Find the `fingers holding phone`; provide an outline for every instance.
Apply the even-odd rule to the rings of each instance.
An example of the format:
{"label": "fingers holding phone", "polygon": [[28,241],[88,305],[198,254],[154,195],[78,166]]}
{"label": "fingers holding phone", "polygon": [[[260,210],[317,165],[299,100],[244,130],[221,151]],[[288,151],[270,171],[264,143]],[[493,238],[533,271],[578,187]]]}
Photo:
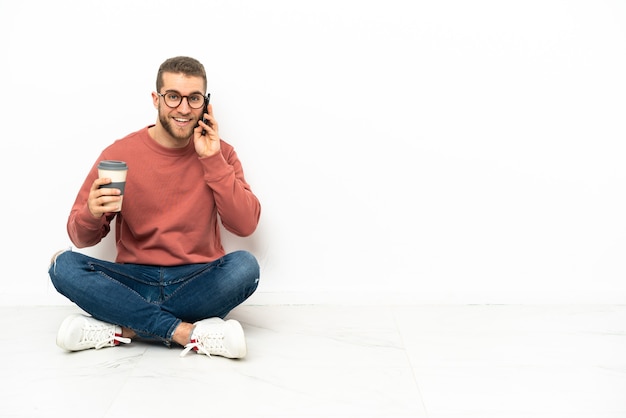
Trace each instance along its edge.
{"label": "fingers holding phone", "polygon": [[[212,96],[208,92],[205,98],[205,102],[204,111],[202,117],[202,122],[203,122],[208,125],[209,123],[208,119],[206,117],[207,112],[208,114],[208,109],[210,101],[210,97]],[[206,135],[206,131],[203,126],[202,135]]]}
{"label": "fingers holding phone", "polygon": [[218,130],[218,125],[213,115],[212,104],[207,104],[205,112],[202,119],[198,123],[198,127],[194,132],[194,143],[196,151],[201,157],[211,156],[220,151],[220,140]]}

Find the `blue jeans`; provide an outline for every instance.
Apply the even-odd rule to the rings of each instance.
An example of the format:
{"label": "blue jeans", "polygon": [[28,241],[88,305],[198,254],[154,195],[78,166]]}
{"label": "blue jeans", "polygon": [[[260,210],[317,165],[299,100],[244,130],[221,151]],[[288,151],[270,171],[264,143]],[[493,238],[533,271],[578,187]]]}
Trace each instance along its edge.
{"label": "blue jeans", "polygon": [[260,270],[257,260],[250,252],[236,251],[210,263],[164,267],[148,265],[114,263],[97,259],[77,252],[65,251],[56,256],[49,269],[50,278],[57,291],[97,319],[131,329],[140,337],[160,340],[170,345],[174,330],[182,321],[191,323],[211,317],[224,317],[233,309],[253,294],[258,285]]}

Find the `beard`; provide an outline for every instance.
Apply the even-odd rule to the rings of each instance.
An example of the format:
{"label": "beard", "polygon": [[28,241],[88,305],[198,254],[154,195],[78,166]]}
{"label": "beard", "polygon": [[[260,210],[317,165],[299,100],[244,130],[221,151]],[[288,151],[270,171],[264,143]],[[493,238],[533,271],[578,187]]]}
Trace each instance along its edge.
{"label": "beard", "polygon": [[192,136],[195,125],[190,125],[187,129],[183,129],[179,127],[172,124],[170,119],[166,116],[160,113],[159,114],[159,119],[160,123],[169,135],[175,139],[182,142],[188,140]]}

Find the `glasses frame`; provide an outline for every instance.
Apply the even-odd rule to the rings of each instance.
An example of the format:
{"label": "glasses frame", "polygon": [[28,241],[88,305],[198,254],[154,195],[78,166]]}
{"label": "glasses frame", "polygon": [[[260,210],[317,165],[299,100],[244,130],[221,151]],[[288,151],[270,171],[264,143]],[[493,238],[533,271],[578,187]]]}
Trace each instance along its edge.
{"label": "glasses frame", "polygon": [[[174,109],[178,107],[182,104],[183,99],[187,99],[187,103],[190,108],[195,109],[199,109],[206,105],[210,96],[210,92],[205,96],[198,93],[193,93],[190,95],[186,95],[184,96],[177,92],[178,91],[170,90],[163,93],[155,93],[160,97],[164,97],[164,104],[168,107]],[[180,100],[176,106],[170,106],[164,96],[169,93],[174,93],[179,94]],[[196,94],[201,95],[204,99],[202,103],[199,107],[193,107],[189,100],[189,96],[196,95]]]}

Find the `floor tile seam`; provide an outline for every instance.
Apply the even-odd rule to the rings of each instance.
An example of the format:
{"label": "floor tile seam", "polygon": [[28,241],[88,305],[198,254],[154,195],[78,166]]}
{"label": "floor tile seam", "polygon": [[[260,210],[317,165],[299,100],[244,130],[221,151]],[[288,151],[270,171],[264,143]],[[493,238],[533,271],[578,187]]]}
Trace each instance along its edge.
{"label": "floor tile seam", "polygon": [[[412,366],[414,370],[431,371],[437,370],[440,373],[452,371],[456,371],[460,374],[476,373],[478,371],[491,371],[495,373],[506,372],[510,371],[517,373],[535,373],[549,374],[554,377],[558,374],[583,376],[585,372],[611,374],[626,381],[626,368],[594,365],[530,365],[512,364],[508,365],[486,364],[450,364],[446,365],[442,364],[421,364]],[[486,377],[483,373],[482,377]]]}
{"label": "floor tile seam", "polygon": [[528,369],[551,368],[555,370],[560,369],[573,370],[571,369],[584,370],[609,370],[626,374],[626,366],[623,364],[618,364],[596,363],[592,364],[570,363],[554,364],[523,362],[504,362],[500,363],[478,362],[480,361],[473,362],[469,361],[465,362],[460,361],[434,362],[423,363],[416,361],[410,367],[455,368],[518,368],[523,370]]}
{"label": "floor tile seam", "polygon": [[404,353],[407,363],[411,368],[411,374],[415,388],[419,397],[422,408],[427,416],[425,417],[430,417],[429,411],[424,394],[417,376],[415,368],[412,361],[411,357],[408,352],[404,334],[402,331],[401,326],[398,319],[398,312],[395,308],[391,310],[393,319]]}

